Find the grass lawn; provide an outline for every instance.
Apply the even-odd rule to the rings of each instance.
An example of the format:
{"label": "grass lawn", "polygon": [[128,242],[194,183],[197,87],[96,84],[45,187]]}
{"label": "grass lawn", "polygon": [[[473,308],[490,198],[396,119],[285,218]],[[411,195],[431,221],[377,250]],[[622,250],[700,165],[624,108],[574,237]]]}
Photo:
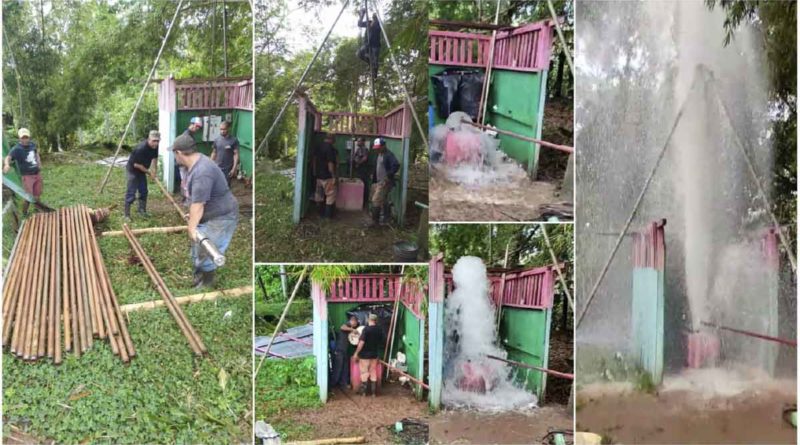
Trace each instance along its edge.
{"label": "grass lawn", "polygon": [[[165,308],[132,313],[128,317],[128,325],[137,355],[128,366],[112,355],[108,342],[99,341],[80,359],[67,353],[63,364],[57,367],[45,360],[27,364],[4,352],[3,357],[3,400],[4,436],[20,434],[57,442],[146,443],[227,443],[251,440],[251,344],[252,298],[247,296],[183,306],[185,313],[209,349],[208,357],[195,358],[174,320]],[[106,168],[92,163],[100,154],[83,153],[43,154],[44,202],[55,208],[82,203],[94,208],[117,205],[110,218],[101,224],[100,230],[121,230],[123,221],[122,208],[125,183],[124,169],[115,168],[104,194],[97,193]],[[143,267],[136,261],[125,237],[101,237],[100,248],[121,305],[160,299]],[[185,233],[140,235],[139,240],[175,297],[197,293],[191,288],[192,274],[188,237]],[[228,262],[218,273],[218,290],[251,284],[251,240],[250,219],[242,218],[226,257]],[[181,219],[155,186],[151,185],[148,207],[152,218],[145,220],[134,217],[132,228],[181,225]],[[3,229],[4,260],[11,248],[6,242],[14,237],[7,224]]]}
{"label": "grass lawn", "polygon": [[320,221],[313,210],[296,226],[292,220],[294,180],[276,171],[289,169],[288,164],[274,165],[267,160],[257,163],[258,171],[255,175],[255,262],[393,262],[392,244],[399,241],[417,240],[419,211],[413,207],[413,200],[427,200],[427,193],[424,199],[410,196],[406,221],[403,227],[383,226],[376,228],[366,228],[367,216],[359,212],[339,212],[333,221]]}
{"label": "grass lawn", "polygon": [[286,420],[284,415],[296,411],[309,410],[323,406],[319,398],[319,389],[316,385],[315,368],[315,357],[308,357],[299,359],[275,360],[266,360],[263,365],[256,380],[255,401],[256,419],[265,421],[270,424],[280,433],[282,440],[307,440],[312,439],[313,426],[291,420]]}

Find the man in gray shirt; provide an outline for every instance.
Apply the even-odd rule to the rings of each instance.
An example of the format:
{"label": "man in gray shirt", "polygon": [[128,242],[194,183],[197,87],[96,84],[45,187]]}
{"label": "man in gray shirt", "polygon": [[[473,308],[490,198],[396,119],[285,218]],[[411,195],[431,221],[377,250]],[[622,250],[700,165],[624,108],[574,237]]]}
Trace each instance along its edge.
{"label": "man in gray shirt", "polygon": [[223,121],[220,126],[220,135],[215,140],[212,145],[211,160],[215,161],[226,177],[229,186],[232,178],[236,177],[238,172],[239,158],[239,141],[235,136],[229,135],[230,123]]}
{"label": "man in gray shirt", "polygon": [[186,182],[190,205],[189,210],[188,230],[192,245],[191,253],[194,265],[194,284],[197,288],[214,286],[216,265],[196,243],[198,231],[204,234],[222,254],[227,250],[238,223],[238,202],[229,189],[224,174],[211,159],[196,151],[196,143],[189,135],[182,135],[175,139],[172,147],[176,162],[187,170]]}

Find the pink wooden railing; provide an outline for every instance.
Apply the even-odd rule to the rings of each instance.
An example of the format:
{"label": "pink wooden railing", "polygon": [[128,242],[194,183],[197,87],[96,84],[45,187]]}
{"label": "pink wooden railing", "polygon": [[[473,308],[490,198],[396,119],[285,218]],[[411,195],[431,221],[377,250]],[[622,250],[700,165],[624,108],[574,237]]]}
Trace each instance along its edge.
{"label": "pink wooden railing", "polygon": [[355,274],[344,280],[337,280],[331,286],[326,298],[329,303],[341,303],[345,302],[368,303],[394,302],[399,293],[401,302],[419,318],[422,317],[422,304],[425,298],[424,292],[418,286],[410,282],[402,283],[402,276],[395,274]]}
{"label": "pink wooden railing", "polygon": [[[497,32],[493,60],[493,68],[523,71],[540,71],[548,68],[552,49],[553,20],[545,20],[516,28]],[[487,67],[491,37],[481,34],[431,30],[429,34],[429,64],[469,67]]]}
{"label": "pink wooden railing", "polygon": [[642,231],[633,233],[633,261],[634,267],[647,268],[654,268],[658,270],[664,270],[665,260],[665,248],[664,227],[666,223],[666,219],[662,219],[648,224]]}
{"label": "pink wooden railing", "polygon": [[176,84],[177,110],[237,109],[253,110],[253,85],[251,80],[237,82],[213,81]]}
{"label": "pink wooden railing", "polygon": [[[502,273],[490,273],[489,277],[491,289],[489,297],[496,307],[500,304],[510,307],[533,309],[542,309],[551,308],[553,304],[554,286],[554,274],[556,270],[551,266],[528,269],[518,272],[506,273],[504,285]],[[454,285],[451,272],[444,274],[448,293],[454,291]]]}
{"label": "pink wooden railing", "polygon": [[[382,116],[347,112],[315,112],[315,132],[327,132],[337,134],[353,134],[399,138],[410,137],[411,127],[410,110],[405,105],[401,105]],[[305,98],[308,105],[312,102]]]}

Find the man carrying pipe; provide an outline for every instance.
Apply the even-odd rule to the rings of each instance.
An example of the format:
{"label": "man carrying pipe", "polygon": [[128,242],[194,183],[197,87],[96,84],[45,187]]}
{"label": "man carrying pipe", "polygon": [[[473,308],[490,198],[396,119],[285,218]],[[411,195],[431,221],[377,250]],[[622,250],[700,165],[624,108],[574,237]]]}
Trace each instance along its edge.
{"label": "man carrying pipe", "polygon": [[368,206],[369,198],[370,171],[369,162],[369,151],[363,137],[359,137],[356,141],[355,148],[353,152],[353,164],[355,167],[355,171],[356,177],[362,180],[364,187],[362,207],[366,208]]}
{"label": "man carrying pipe", "polygon": [[336,343],[334,353],[332,376],[331,380],[333,388],[337,386],[343,389],[349,385],[350,381],[350,356],[349,352],[350,344],[349,337],[355,332],[357,336],[359,324],[358,319],[355,315],[351,315],[347,323],[341,326],[336,338]]}
{"label": "man carrying pipe", "polygon": [[[187,171],[186,181],[190,204],[189,209],[188,232],[192,242],[191,254],[194,266],[194,288],[211,287],[215,284],[215,271],[218,265],[214,258],[226,252],[234,233],[238,222],[238,203],[228,187],[226,178],[223,173],[211,159],[196,151],[196,143],[189,135],[182,135],[175,139],[171,149],[174,153],[176,162]],[[211,243],[217,252],[210,252],[200,243]]]}
{"label": "man carrying pipe", "polygon": [[354,357],[358,361],[361,381],[360,393],[363,397],[369,392],[374,398],[377,394],[378,367],[379,357],[385,346],[385,337],[382,329],[377,325],[378,317],[375,313],[371,313],[368,318],[368,324],[363,331],[360,338],[355,352]]}
{"label": "man carrying pipe", "polygon": [[138,214],[143,217],[148,217],[146,210],[148,192],[147,177],[153,180],[157,179],[158,150],[160,139],[160,133],[154,130],[149,132],[148,138],[144,140],[137,146],[129,157],[126,167],[127,172],[127,188],[124,201],[124,216],[126,222],[130,222],[130,210],[133,203],[136,199],[137,191],[139,196],[138,207]]}
{"label": "man carrying pipe", "polygon": [[373,174],[374,184],[371,188],[371,209],[372,227],[390,222],[391,217],[391,205],[388,196],[395,184],[395,176],[399,170],[400,164],[394,154],[386,148],[386,141],[382,138],[376,138],[373,143],[373,148],[377,154],[376,165]]}
{"label": "man carrying pipe", "polygon": [[[42,191],[42,179],[40,171],[41,161],[36,145],[30,138],[30,131],[26,128],[21,128],[18,132],[19,141],[11,150],[5,159],[3,172],[7,174],[11,169],[11,163],[13,162],[19,170],[25,191],[33,197],[36,206],[41,207],[39,202]],[[23,216],[27,216],[30,203],[26,199],[23,204]]]}
{"label": "man carrying pipe", "polygon": [[358,26],[361,28],[366,28],[365,36],[366,40],[363,45],[359,48],[357,54],[359,58],[370,65],[372,78],[374,80],[377,78],[378,64],[381,46],[381,31],[380,24],[378,20],[377,14],[373,14],[371,20],[366,20],[367,11],[364,7],[360,12]]}
{"label": "man carrying pipe", "polygon": [[318,146],[314,152],[312,158],[312,173],[316,182],[314,199],[317,204],[318,211],[321,218],[332,218],[337,194],[337,151],[333,144],[334,138],[332,134],[325,135],[323,143]]}
{"label": "man carrying pipe", "polygon": [[220,124],[220,134],[212,144],[212,152],[210,158],[216,162],[225,175],[229,186],[232,178],[236,177],[238,172],[239,160],[239,140],[234,136],[229,135],[230,123],[225,121]]}

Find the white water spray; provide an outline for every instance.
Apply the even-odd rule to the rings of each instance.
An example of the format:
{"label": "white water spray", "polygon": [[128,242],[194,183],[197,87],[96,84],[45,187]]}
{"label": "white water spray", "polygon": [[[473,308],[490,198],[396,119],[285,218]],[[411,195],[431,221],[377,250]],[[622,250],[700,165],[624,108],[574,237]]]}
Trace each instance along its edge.
{"label": "white water spray", "polygon": [[496,324],[496,314],[489,297],[490,285],[482,259],[475,257],[461,257],[453,267],[454,292],[449,295],[445,304],[446,348],[443,402],[450,406],[489,411],[505,411],[536,406],[537,399],[535,395],[515,386],[511,377],[511,368],[502,362],[486,358],[487,354],[506,358],[506,352],[497,345]]}

